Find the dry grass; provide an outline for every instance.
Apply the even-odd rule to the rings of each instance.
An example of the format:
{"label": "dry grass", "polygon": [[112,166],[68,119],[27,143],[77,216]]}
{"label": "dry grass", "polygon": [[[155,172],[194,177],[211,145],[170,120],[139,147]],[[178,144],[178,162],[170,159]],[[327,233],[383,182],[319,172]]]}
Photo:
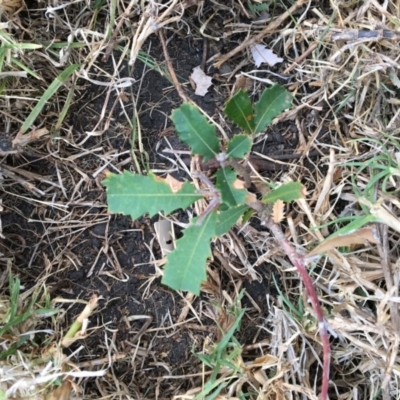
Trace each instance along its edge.
{"label": "dry grass", "polygon": [[[104,223],[107,234],[99,246],[96,260],[106,253],[109,262],[98,276],[120,283],[130,280],[114,251],[101,181],[105,169],[116,171],[129,167],[141,173],[147,166],[149,148],[140,121],[156,104],[135,105],[144,87],[132,92],[133,65],[157,30],[162,33],[168,50],[172,36],[207,39],[210,45],[204,68],[212,74],[212,64],[220,66],[214,73],[215,91],[225,97],[244,83],[256,97],[270,81],[284,83],[296,98],[293,108],[275,122],[288,141],[295,134],[299,159],[283,163],[289,168],[274,175],[271,180],[301,179],[309,189],[309,197],[292,205],[286,213],[286,237],[305,255],[327,237],[349,223],[373,215],[377,220],[368,220],[379,238],[378,243],[329,249],[325,255],[309,260],[310,271],[331,329],[331,399],[399,399],[399,249],[400,218],[398,189],[400,172],[399,143],[400,121],[399,2],[341,2],[334,0],[326,8],[318,2],[296,1],[288,13],[281,3],[271,4],[269,12],[279,11],[279,20],[272,23],[264,13],[253,17],[246,1],[206,2],[176,0],[162,3],[113,0],[107,3],[72,2],[53,5],[43,3],[28,10],[23,3],[0,2],[3,11],[0,27],[0,108],[2,133],[0,143],[3,213],[21,215],[20,202],[30,205],[30,222],[41,225],[41,237],[31,238],[27,220],[18,236],[7,237],[2,247],[1,305],[9,310],[8,274],[11,270],[34,288],[23,290],[17,306],[23,311],[35,292],[57,291],[56,281],[65,277],[65,271],[81,269],[87,260],[74,250],[91,226]],[[53,398],[146,398],[145,381],[130,384],[116,372],[121,363],[139,373],[148,358],[166,372],[156,380],[153,397],[164,398],[162,386],[166,381],[171,388],[168,397],[194,399],[210,380],[211,370],[197,365],[180,375],[174,374],[153,343],[186,329],[203,354],[212,354],[221,335],[217,329],[211,333],[205,321],[211,316],[227,333],[237,319],[238,296],[246,280],[265,280],[261,267],[266,262],[275,267],[276,290],[262,294],[268,305],[267,314],[251,296],[244,297],[251,305],[245,314],[257,333],[251,342],[235,343],[226,351],[236,368],[224,365],[216,378],[218,385],[226,383],[216,399],[244,398],[246,392],[254,399],[303,398],[318,399],[321,351],[317,324],[296,272],[267,233],[251,220],[214,244],[214,258],[201,302],[189,295],[182,297],[180,315],[166,319],[165,324],[136,330],[130,352],[124,355],[113,331],[107,331],[108,320],[90,318],[106,338],[97,349],[77,348],[89,356],[79,364],[77,352],[66,357],[60,346],[68,322],[53,316],[52,328],[56,333],[47,336],[46,346],[54,345],[57,351],[51,364],[30,365],[40,350],[25,345],[1,362],[1,389],[19,398],[49,395]],[[260,72],[251,64],[248,45],[260,40],[285,60],[279,68],[266,67]],[[82,64],[46,102],[35,120],[27,125],[28,116],[52,82],[72,64]],[[186,163],[182,152],[161,153],[171,167],[153,166],[159,172],[177,172],[188,178],[197,160]],[[154,64],[160,75],[170,77],[182,96],[192,96],[191,84],[173,76],[172,64]],[[20,335],[43,325],[35,319],[8,337],[2,336],[2,352],[11,348]],[[151,264],[157,265],[155,276],[149,276],[143,297],[155,295],[153,283],[161,272],[152,241],[147,240]],[[35,254],[25,261],[27,273],[15,267],[13,258],[22,261],[28,246],[44,252],[40,267],[33,262]],[[76,128],[71,110],[79,117],[87,113],[84,127]],[[225,133],[230,130],[219,112],[212,116]],[[126,324],[143,319],[143,315],[129,315]],[[257,184],[266,179],[254,170],[253,179]],[[159,142],[175,151],[165,135]],[[176,226],[183,223],[176,214],[170,218]],[[52,378],[59,380],[61,394],[56,391]],[[92,376],[88,371],[96,371],[107,376]],[[320,154],[320,158],[307,157],[313,151]],[[85,100],[91,91],[98,97]],[[144,233],[146,228],[137,225],[136,230]],[[90,292],[81,295],[89,301]],[[26,385],[16,387],[17,379]]]}

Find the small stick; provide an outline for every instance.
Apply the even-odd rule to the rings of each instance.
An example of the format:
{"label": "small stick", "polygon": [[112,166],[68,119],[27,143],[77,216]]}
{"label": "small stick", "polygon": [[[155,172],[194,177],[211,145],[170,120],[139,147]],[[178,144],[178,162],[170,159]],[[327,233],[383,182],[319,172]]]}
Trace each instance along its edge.
{"label": "small stick", "polygon": [[287,74],[291,71],[302,61],[313,51],[317,48],[318,44],[319,43],[315,42],[310,45],[310,46],[305,52],[295,59],[289,67],[285,69],[283,73],[286,74]]}
{"label": "small stick", "polygon": [[245,49],[251,45],[262,40],[264,36],[274,31],[290,16],[299,8],[305,4],[309,2],[309,0],[297,0],[292,6],[277,18],[273,21],[259,33],[256,35],[247,39],[240,45],[235,48],[228,53],[220,57],[218,61],[214,65],[216,68],[220,68],[222,64],[223,64],[235,55],[241,51]]}
{"label": "small stick", "polygon": [[353,30],[343,30],[339,32],[332,34],[331,39],[333,41],[343,40],[352,41],[363,39],[379,40],[381,39],[398,40],[400,37],[400,32],[385,29],[381,30],[359,30],[355,29]]}
{"label": "small stick", "polygon": [[201,69],[204,71],[202,72],[206,72],[205,70],[207,58],[208,42],[206,38],[204,38],[203,43],[203,52],[202,56]]}
{"label": "small stick", "polygon": [[158,35],[160,39],[162,45],[167,67],[172,80],[175,87],[179,95],[184,102],[189,102],[188,98],[184,92],[178,80],[172,65],[169,55],[164,35],[162,30],[159,30]]}
{"label": "small stick", "polygon": [[121,17],[120,21],[119,21],[109,42],[106,48],[104,55],[102,59],[103,62],[107,62],[108,59],[110,55],[117,37],[124,21],[128,18],[132,8],[137,2],[137,0],[131,0],[131,1]]}
{"label": "small stick", "polygon": [[152,323],[153,319],[151,316],[148,316],[146,321],[137,333],[132,339],[130,342],[135,344],[147,330],[151,323]]}

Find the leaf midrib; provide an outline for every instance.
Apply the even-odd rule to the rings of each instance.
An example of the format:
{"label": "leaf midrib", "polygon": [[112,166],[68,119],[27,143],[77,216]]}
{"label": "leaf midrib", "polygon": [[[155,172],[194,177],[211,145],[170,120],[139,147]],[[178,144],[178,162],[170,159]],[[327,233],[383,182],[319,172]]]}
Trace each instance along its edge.
{"label": "leaf midrib", "polygon": [[208,149],[213,155],[216,155],[216,153],[208,144],[203,138],[195,127],[192,123],[191,118],[189,118],[184,112],[183,115],[188,123],[192,128],[196,135],[199,139]]}
{"label": "leaf midrib", "polygon": [[[265,110],[265,112],[263,112],[255,128],[254,132],[257,133],[261,132],[262,131],[258,131],[258,129],[264,119],[265,116],[278,100],[281,96],[283,96],[285,97],[287,93],[283,92],[283,93],[274,99],[274,101],[270,102],[270,104]],[[257,119],[257,116],[256,117]]]}

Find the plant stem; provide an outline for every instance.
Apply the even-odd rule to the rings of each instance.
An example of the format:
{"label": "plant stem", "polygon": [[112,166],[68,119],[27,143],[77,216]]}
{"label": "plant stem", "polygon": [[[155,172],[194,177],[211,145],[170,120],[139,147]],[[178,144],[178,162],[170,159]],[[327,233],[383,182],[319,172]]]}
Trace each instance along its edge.
{"label": "plant stem", "polygon": [[321,394],[321,400],[327,400],[328,398],[329,375],[330,367],[330,347],[327,324],[316,292],[313,284],[305,266],[304,259],[299,255],[291,244],[286,238],[280,226],[272,221],[270,217],[265,218],[265,224],[279,243],[289,258],[291,262],[296,268],[305,286],[308,297],[312,304],[318,323],[323,350],[323,370]]}

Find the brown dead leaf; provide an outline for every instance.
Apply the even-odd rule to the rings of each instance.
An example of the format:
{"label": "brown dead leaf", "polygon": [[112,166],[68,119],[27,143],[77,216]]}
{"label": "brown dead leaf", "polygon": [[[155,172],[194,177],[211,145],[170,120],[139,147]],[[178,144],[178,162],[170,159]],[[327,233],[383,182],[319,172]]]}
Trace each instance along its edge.
{"label": "brown dead leaf", "polygon": [[236,81],[234,87],[234,92],[235,92],[241,89],[245,91],[250,91],[252,87],[253,83],[253,81],[249,78],[243,75],[239,75],[238,77],[237,75]]}
{"label": "brown dead leaf", "polygon": [[262,356],[257,358],[247,366],[247,368],[262,367],[266,368],[267,367],[269,368],[278,364],[279,359],[275,356],[268,354]]}
{"label": "brown dead leaf", "polygon": [[69,400],[71,395],[71,383],[68,381],[64,381],[61,386],[54,390],[50,395],[48,399],[51,400]]}
{"label": "brown dead leaf", "polygon": [[129,98],[124,91],[122,91],[119,96],[121,100],[125,103],[127,103],[131,100]]}
{"label": "brown dead leaf", "polygon": [[283,200],[278,200],[274,203],[273,207],[272,214],[273,221],[276,223],[280,223],[284,218],[285,210],[285,204]]}
{"label": "brown dead leaf", "polygon": [[366,228],[361,228],[351,233],[344,235],[336,236],[330,239],[325,240],[307,255],[307,257],[311,257],[315,255],[320,254],[335,248],[349,246],[357,244],[363,244],[368,245],[368,243],[378,243],[378,238],[375,231],[375,228],[371,227],[364,227]]}

